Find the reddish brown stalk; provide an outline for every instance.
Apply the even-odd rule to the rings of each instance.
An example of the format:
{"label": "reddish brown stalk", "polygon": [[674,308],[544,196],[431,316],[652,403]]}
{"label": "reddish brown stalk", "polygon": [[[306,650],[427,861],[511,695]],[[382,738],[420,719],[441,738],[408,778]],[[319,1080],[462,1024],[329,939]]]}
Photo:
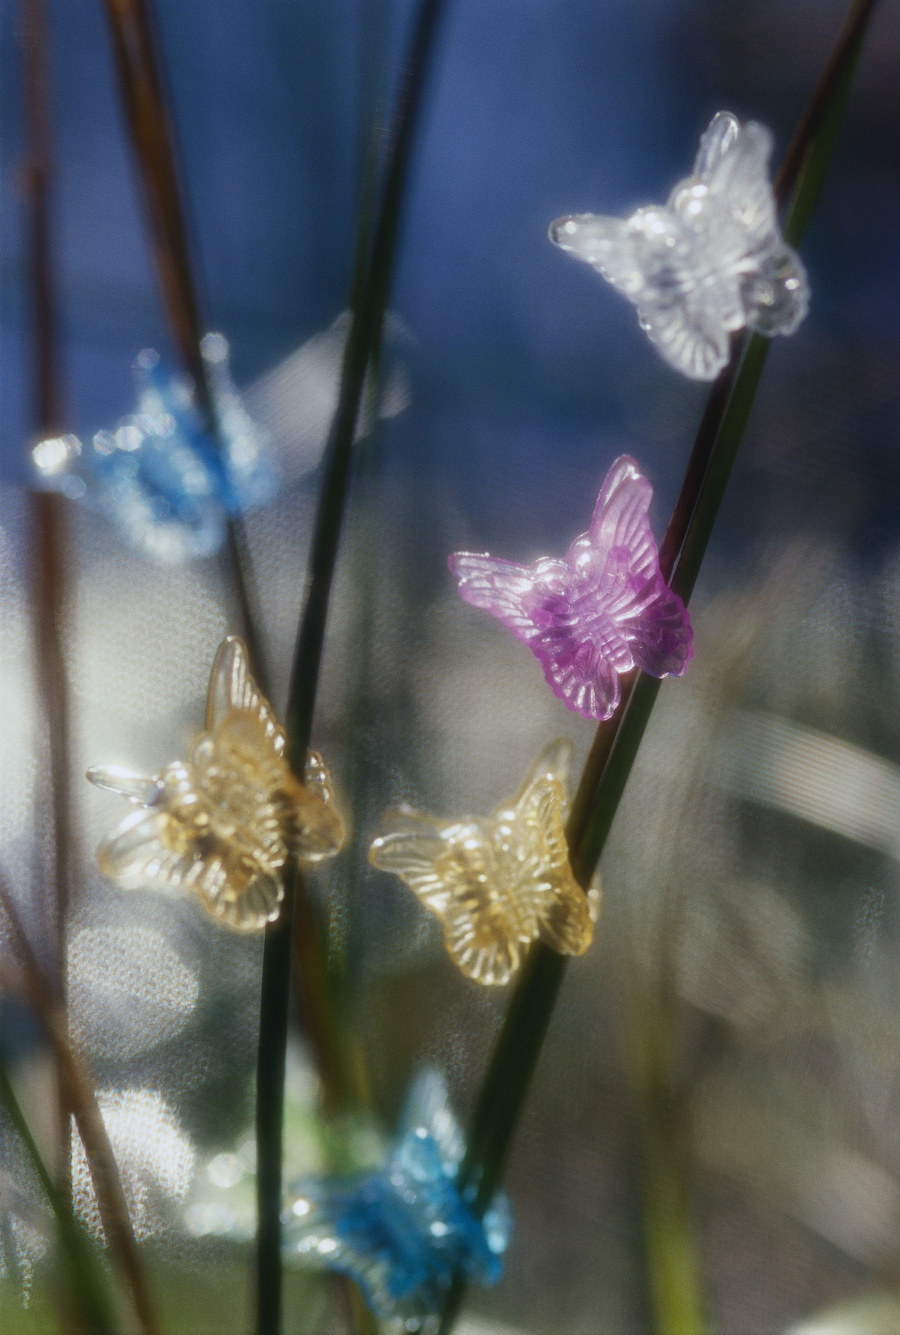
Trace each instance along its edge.
{"label": "reddish brown stalk", "polygon": [[[155,46],[149,0],[104,0],[112,39],[122,103],[142,187],[154,265],[172,339],[195,387],[196,402],[214,438],[218,441],[219,425],[201,347],[204,330],[192,264],[174,138]],[[249,555],[240,523],[229,517],[227,528],[228,552],[240,620],[256,677],[265,695],[270,693],[250,594]]]}
{"label": "reddish brown stalk", "polygon": [[154,259],[172,335],[184,363],[194,380],[199,401],[209,415],[212,408],[205,368],[199,351],[203,332],[192,272],[172,137],[148,9],[143,0],[104,0],[112,36],[121,96],[143,188]]}
{"label": "reddish brown stalk", "polygon": [[14,900],[4,880],[0,877],[0,905],[10,930],[14,955],[20,968],[23,994],[34,1014],[43,1027],[55,1057],[61,1083],[67,1095],[90,1169],[102,1226],[108,1242],[118,1259],[131,1293],[134,1306],[144,1335],[158,1335],[159,1329],[152,1310],[118,1169],[92,1083],[83,1062],[72,1047],[64,1013],[34,954],[15,907]]}
{"label": "reddish brown stalk", "polygon": [[[64,502],[58,495],[32,492],[29,501],[31,511],[34,656],[39,698],[42,706],[50,783],[50,830],[43,810],[37,813],[37,828],[40,832],[40,861],[45,884],[55,888],[55,986],[61,1007],[65,1005],[66,931],[71,891],[72,821],[69,775],[70,747],[70,717],[67,680],[61,637],[62,621],[66,599]],[[47,62],[46,24],[43,0],[24,0],[22,34],[28,155],[24,181],[29,217],[34,383],[33,417],[36,434],[46,436],[60,430],[61,416],[51,238],[51,116]],[[60,1086],[56,1172],[60,1191],[68,1196],[70,1111]]]}

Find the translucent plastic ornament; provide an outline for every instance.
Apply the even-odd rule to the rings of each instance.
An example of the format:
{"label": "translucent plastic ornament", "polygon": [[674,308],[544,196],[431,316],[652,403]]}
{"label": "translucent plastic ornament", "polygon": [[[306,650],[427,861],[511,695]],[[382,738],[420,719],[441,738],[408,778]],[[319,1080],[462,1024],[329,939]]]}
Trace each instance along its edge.
{"label": "translucent plastic ornament", "polygon": [[456,1178],[463,1148],[458,1126],[447,1104],[444,1080],[435,1070],[425,1070],[416,1077],[396,1141],[381,1167],[348,1178],[328,1177],[303,1184],[285,1209],[283,1236],[286,1256],[307,1259],[353,1277],[373,1312],[396,1329],[411,1333],[430,1328],[456,1273],[474,1282],[491,1283],[498,1279],[511,1228],[506,1197],[499,1193],[482,1221],[475,1216],[457,1189]]}
{"label": "translucent plastic ornament", "polygon": [[693,653],[690,619],[682,600],[669,589],[660,571],[657,548],[647,518],[653,489],[632,458],[621,456],[610,468],[600,492],[588,532],[576,538],[563,558],[542,558],[527,566],[486,555],[456,553],[448,559],[464,600],[493,614],[535,654],[553,691],[570,709],[600,721],[613,715],[621,697],[620,675],[635,668],[657,677],[682,674]]}
{"label": "translucent plastic ornament", "polygon": [[171,762],[158,776],[144,777],[121,767],[91,768],[86,776],[95,784],[118,793],[138,805],[99,846],[97,857],[102,872],[123,885],[136,888],[147,886],[192,891],[221,924],[242,932],[258,931],[277,918],[283,896],[283,866],[292,853],[304,865],[318,862],[337,854],[346,836],[325,765],[318,753],[309,752],[302,783],[293,775],[284,756],[286,738],[250,673],[245,645],[236,637],[227,637],[217,653],[210,678],[204,731],[192,741],[188,760]]}
{"label": "translucent plastic ornament", "polygon": [[693,175],[676,184],[666,205],[640,208],[625,220],[589,214],[559,218],[550,225],[550,238],[566,251],[590,264],[636,306],[642,327],[670,365],[692,379],[713,380],[729,358],[729,333],[748,327],[768,336],[793,333],[808,310],[809,290],[805,270],[795,251],[781,237],[767,168],[773,141],[768,129],[752,121],[742,126],[730,112],[718,112],[701,138]]}
{"label": "translucent plastic ornament", "polygon": [[370,861],[378,868],[398,875],[442,923],[449,955],[465,975],[484,985],[505,985],[518,969],[528,946],[538,939],[562,954],[581,955],[591,943],[599,900],[596,888],[587,896],[575,880],[569,862],[564,826],[568,806],[567,779],[571,750],[567,742],[556,741],[543,750],[514,801],[485,818],[446,821],[404,810],[387,814],[383,823],[385,831],[370,847]]}
{"label": "translucent plastic ornament", "polygon": [[110,431],[99,431],[87,447],[73,434],[42,440],[32,448],[32,459],[42,484],[76,499],[82,497],[100,507],[129,544],[157,560],[171,564],[214,553],[223,545],[228,518],[266,502],[274,493],[278,475],[267,454],[265,436],[247,414],[228,372],[228,346],[222,335],[210,334],[203,339],[201,348],[208,375],[218,427],[215,440],[205,426],[189,383],[166,367],[154,351],[145,349],[136,360],[134,371],[138,392],[138,409]]}

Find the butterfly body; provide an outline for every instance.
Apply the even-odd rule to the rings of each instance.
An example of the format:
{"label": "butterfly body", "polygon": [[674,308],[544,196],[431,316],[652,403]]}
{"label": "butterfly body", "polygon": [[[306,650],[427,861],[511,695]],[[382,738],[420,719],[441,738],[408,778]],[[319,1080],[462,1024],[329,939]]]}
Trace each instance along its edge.
{"label": "butterfly body", "polygon": [[620,700],[619,676],[636,667],[658,677],[682,672],[691,655],[692,628],[682,601],[668,589],[659,569],[657,551],[647,518],[652,489],[632,459],[624,455],[615,462],[604,480],[588,532],[574,540],[563,559],[543,558],[526,566],[484,554],[456,553],[449,562],[465,600],[492,613],[535,653],[555,694],[571,708],[589,718],[610,718]]}
{"label": "butterfly body", "polygon": [[480,820],[449,822],[398,811],[386,819],[386,832],[372,843],[370,862],[401,877],[443,924],[446,948],[459,969],[475,981],[489,986],[506,984],[520,966],[526,948],[538,938],[562,953],[581,955],[591,942],[596,898],[584,894],[571,873],[564,830],[568,750],[564,743],[554,743],[541,754],[513,805]]}
{"label": "butterfly body", "polygon": [[556,220],[550,227],[550,238],[563,249],[588,263],[636,305],[641,325],[671,365],[693,379],[713,380],[729,358],[729,334],[747,326],[767,335],[793,333],[808,309],[808,283],[800,258],[781,238],[766,168],[773,144],[768,130],[752,121],[743,126],[729,113],[719,112],[702,137],[693,175],[675,186],[666,205],[640,208],[625,220],[583,213]]}
{"label": "butterfly body", "polygon": [[212,670],[207,709],[207,728],[191,744],[187,760],[171,762],[156,777],[147,779],[123,770],[90,770],[87,777],[139,804],[99,846],[98,863],[105,874],[127,886],[159,885],[168,889],[184,888],[195,893],[218,920],[239,931],[258,930],[277,917],[283,895],[282,873],[289,855],[311,864],[337,852],[345,834],[324,766],[318,754],[310,752],[302,783],[293,775],[285,758],[285,737],[249,673],[244,646],[231,636],[222,645]]}

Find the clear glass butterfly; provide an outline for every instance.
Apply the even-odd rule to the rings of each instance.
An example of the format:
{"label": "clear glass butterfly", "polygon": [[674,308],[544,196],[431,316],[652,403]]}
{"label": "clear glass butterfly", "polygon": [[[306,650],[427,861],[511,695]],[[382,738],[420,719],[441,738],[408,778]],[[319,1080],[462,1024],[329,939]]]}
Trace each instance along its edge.
{"label": "clear glass butterfly", "polygon": [[228,373],[228,346],[222,335],[210,334],[203,339],[201,348],[208,375],[219,427],[218,442],[205,430],[190,384],[167,368],[153,350],[142,351],[134,366],[138,395],[137,410],[110,431],[99,431],[86,447],[74,434],[42,440],[32,448],[32,459],[42,484],[76,499],[85,496],[108,515],[129,544],[160,562],[175,563],[214,553],[223,545],[228,518],[270,500],[277,485],[277,472],[266,452],[266,437],[249,417]]}
{"label": "clear glass butterfly", "polygon": [[371,1310],[392,1329],[409,1333],[430,1328],[455,1274],[483,1284],[498,1280],[510,1232],[510,1214],[505,1194],[498,1194],[482,1221],[476,1218],[456,1188],[456,1179],[463,1152],[462,1136],[448,1103],[444,1078],[431,1068],[416,1075],[396,1139],[382,1166],[347,1178],[328,1177],[303,1184],[290,1199],[284,1214],[283,1243],[285,1256],[310,1260],[354,1278]]}
{"label": "clear glass butterfly", "polygon": [[455,553],[448,560],[464,600],[493,614],[535,654],[553,691],[571,709],[595,720],[610,718],[621,697],[620,675],[635,668],[657,677],[682,674],[693,653],[691,624],[683,601],[668,588],[659,568],[658,551],[647,518],[653,489],[632,458],[621,456],[610,468],[600,492],[588,532],[576,538],[562,559],[545,557],[527,566],[483,554]]}
{"label": "clear glass butterfly", "polygon": [[171,762],[158,776],[144,777],[122,767],[88,769],[88,780],[125,797],[138,806],[100,844],[97,857],[101,872],[125,886],[191,890],[221,925],[243,932],[259,931],[278,917],[283,896],[283,868],[288,856],[295,855],[302,864],[313,864],[336,855],[344,842],[345,832],[325,765],[318,754],[310,750],[302,782],[293,775],[285,758],[286,737],[250,673],[246,648],[238,638],[229,635],[217,651],[210,678],[204,731],[193,740],[187,760]]}
{"label": "clear glass butterfly", "polygon": [[447,950],[464,975],[483,985],[505,985],[518,969],[530,944],[538,939],[562,954],[581,955],[590,945],[599,902],[598,889],[586,895],[575,880],[570,866],[564,827],[568,806],[567,781],[571,752],[568,742],[556,741],[542,751],[515,799],[486,818],[447,821],[403,810],[387,814],[384,833],[373,841],[369,854],[372,865],[399,876],[443,925]]}
{"label": "clear glass butterfly", "polygon": [[807,314],[809,295],[807,276],[797,253],[782,240],[767,169],[773,141],[768,130],[756,122],[741,123],[728,112],[718,112],[702,136],[693,174],[676,185],[666,205],[640,208],[625,220],[589,214],[559,218],[550,225],[550,238],[563,249],[590,264],[636,306],[642,327],[668,362],[691,379],[713,380],[729,358],[729,333],[748,327],[768,336],[792,333]]}

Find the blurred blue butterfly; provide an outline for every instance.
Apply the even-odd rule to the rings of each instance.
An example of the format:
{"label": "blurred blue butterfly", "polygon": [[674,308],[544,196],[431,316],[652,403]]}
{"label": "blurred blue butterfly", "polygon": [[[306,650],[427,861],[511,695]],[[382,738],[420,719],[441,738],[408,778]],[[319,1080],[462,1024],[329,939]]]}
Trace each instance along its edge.
{"label": "blurred blue butterfly", "polygon": [[219,334],[209,334],[200,345],[207,370],[219,428],[218,443],[205,428],[190,384],[167,368],[153,350],[144,350],[133,367],[139,395],[136,412],[122,420],[112,431],[99,431],[87,447],[72,434],[42,441],[33,447],[32,458],[42,484],[74,498],[92,497],[109,516],[129,544],[161,562],[176,563],[217,552],[225,538],[227,519],[271,499],[276,486],[277,472],[266,457],[264,435],[247,414],[229,375],[227,341]]}
{"label": "blurred blue butterfly", "polygon": [[404,1331],[421,1330],[437,1312],[456,1272],[483,1284],[498,1280],[510,1230],[509,1208],[504,1194],[498,1194],[482,1221],[476,1218],[456,1188],[456,1176],[464,1149],[458,1126],[447,1106],[445,1082],[438,1072],[428,1069],[415,1077],[400,1132],[384,1164],[371,1172],[347,1178],[329,1177],[305,1184],[290,1203],[285,1213],[284,1244],[287,1252],[349,1275],[359,1286],[369,1307],[381,1319],[398,1321]]}

